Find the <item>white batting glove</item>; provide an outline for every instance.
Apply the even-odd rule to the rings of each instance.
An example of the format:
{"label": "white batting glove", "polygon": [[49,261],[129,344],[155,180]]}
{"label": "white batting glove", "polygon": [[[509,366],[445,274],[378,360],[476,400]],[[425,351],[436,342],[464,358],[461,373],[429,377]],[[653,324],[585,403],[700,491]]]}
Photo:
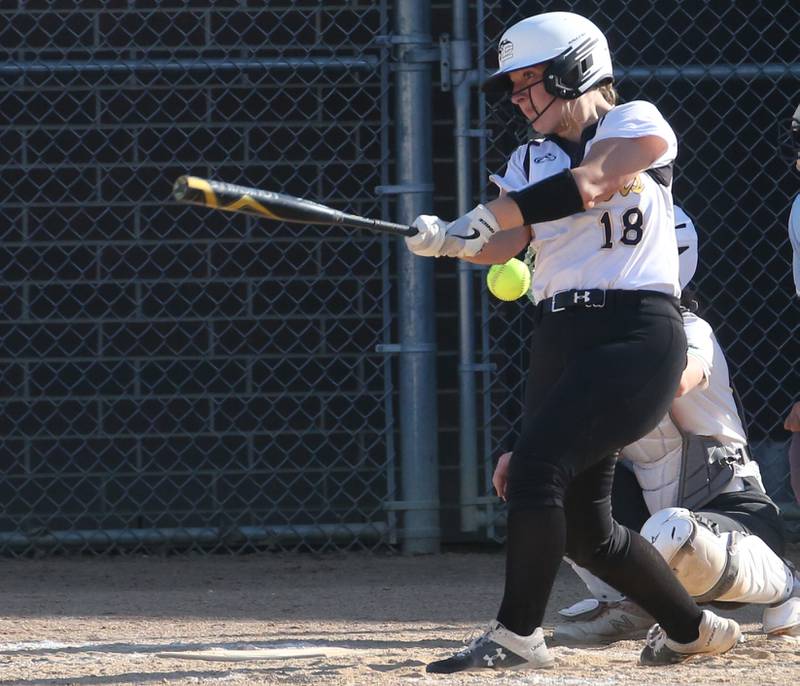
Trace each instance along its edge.
{"label": "white batting glove", "polygon": [[447,238],[442,247],[442,254],[454,257],[470,257],[479,253],[494,234],[500,230],[497,220],[490,210],[480,203],[470,212],[447,225],[446,232]]}
{"label": "white batting glove", "polygon": [[436,216],[426,215],[420,215],[413,221],[413,226],[418,229],[419,233],[414,236],[405,238],[406,245],[411,252],[420,256],[433,257],[437,257],[441,256],[441,249],[445,242],[446,238],[446,230],[448,223]]}

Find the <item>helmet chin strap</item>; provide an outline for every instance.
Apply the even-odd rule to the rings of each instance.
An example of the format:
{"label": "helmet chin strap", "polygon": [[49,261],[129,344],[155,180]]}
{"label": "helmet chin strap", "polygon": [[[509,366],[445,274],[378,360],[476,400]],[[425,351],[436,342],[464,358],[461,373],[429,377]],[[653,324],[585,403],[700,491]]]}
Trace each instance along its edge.
{"label": "helmet chin strap", "polygon": [[544,114],[557,99],[554,95],[551,100],[547,105],[540,113],[533,103],[532,99],[529,92],[530,103],[537,116],[533,119],[529,119],[529,123],[532,129],[537,132],[534,125]]}
{"label": "helmet chin strap", "polygon": [[523,91],[527,91],[527,94],[531,108],[537,115],[533,118],[527,120],[533,130],[536,132],[534,125],[554,103],[557,99],[554,95],[550,101],[541,112],[538,110],[533,101],[531,93],[531,89],[538,84],[543,82],[543,79],[532,83],[517,91],[511,93],[511,97],[515,96]]}

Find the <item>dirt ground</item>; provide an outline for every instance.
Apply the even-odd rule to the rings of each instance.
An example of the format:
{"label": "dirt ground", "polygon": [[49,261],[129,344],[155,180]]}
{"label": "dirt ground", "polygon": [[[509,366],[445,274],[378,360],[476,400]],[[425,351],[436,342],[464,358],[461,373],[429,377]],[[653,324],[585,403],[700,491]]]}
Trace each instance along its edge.
{"label": "dirt ground", "polygon": [[[316,556],[310,554],[156,558],[0,560],[0,596],[3,606],[0,622],[0,682],[3,686],[141,684],[344,684],[376,686],[407,684],[450,684],[639,685],[650,681],[662,686],[690,684],[763,685],[794,685],[800,683],[800,639],[767,639],[760,634],[760,609],[751,606],[732,613],[743,625],[747,641],[725,656],[700,659],[678,666],[646,669],[635,664],[643,642],[622,642],[604,649],[576,649],[554,645],[557,664],[553,670],[446,676],[425,675],[424,663],[452,653],[466,636],[493,617],[500,600],[504,557],[499,553],[452,553],[439,556],[406,557],[357,554]],[[344,656],[230,663],[163,659],[156,653],[221,647],[238,649],[289,646],[345,646],[355,651]],[[560,573],[545,625],[552,630],[556,610],[586,595],[577,578],[565,566]],[[800,549],[793,548],[792,558],[800,563]]]}

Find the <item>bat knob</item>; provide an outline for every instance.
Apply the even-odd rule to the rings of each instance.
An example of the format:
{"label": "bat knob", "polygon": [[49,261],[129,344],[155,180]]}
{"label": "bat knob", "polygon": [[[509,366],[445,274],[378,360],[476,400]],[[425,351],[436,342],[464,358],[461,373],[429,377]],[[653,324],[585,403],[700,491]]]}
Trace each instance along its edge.
{"label": "bat knob", "polygon": [[180,202],[186,197],[189,187],[187,178],[185,175],[179,177],[173,184],[172,194],[175,200]]}

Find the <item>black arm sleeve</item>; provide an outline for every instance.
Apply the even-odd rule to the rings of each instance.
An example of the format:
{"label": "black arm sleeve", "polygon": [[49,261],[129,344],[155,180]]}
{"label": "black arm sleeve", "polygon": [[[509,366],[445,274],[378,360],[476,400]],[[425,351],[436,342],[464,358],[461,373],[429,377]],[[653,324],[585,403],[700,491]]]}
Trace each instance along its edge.
{"label": "black arm sleeve", "polygon": [[515,201],[519,208],[525,224],[533,224],[550,221],[575,214],[584,211],[583,201],[571,171],[567,169],[559,173],[517,191],[508,192],[508,196]]}

